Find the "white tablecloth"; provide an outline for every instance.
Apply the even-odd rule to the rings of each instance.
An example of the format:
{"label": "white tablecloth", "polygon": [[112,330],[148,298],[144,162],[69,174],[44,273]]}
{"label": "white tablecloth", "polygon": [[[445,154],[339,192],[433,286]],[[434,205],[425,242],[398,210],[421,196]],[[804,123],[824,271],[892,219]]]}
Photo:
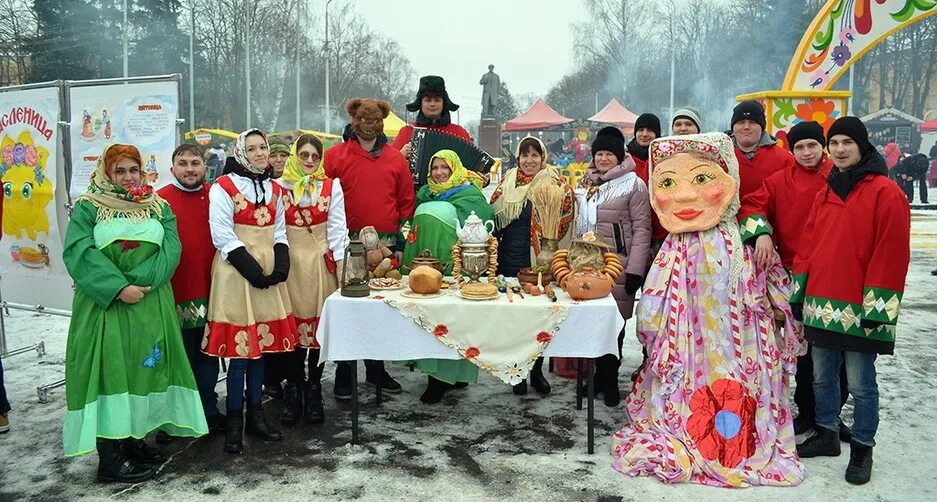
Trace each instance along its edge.
{"label": "white tablecloth", "polygon": [[[321,347],[320,361],[335,361],[369,359],[395,361],[430,358],[445,359],[460,359],[458,352],[443,344],[395,309],[385,304],[383,300],[397,294],[372,290],[370,297],[358,298],[342,297],[338,290],[326,300],[316,335]],[[557,290],[558,302],[568,307],[568,315],[544,353],[547,357],[578,357],[595,358],[607,354],[618,355],[617,338],[624,322],[612,297],[575,303],[562,290]],[[519,298],[516,294],[512,305],[503,294],[497,301],[472,301],[461,299],[451,292],[441,297],[416,301],[457,303],[461,306],[470,305],[474,315],[484,316],[496,305],[500,308],[522,309],[539,305],[538,311],[551,302],[546,296]],[[504,326],[506,334],[511,326]]]}

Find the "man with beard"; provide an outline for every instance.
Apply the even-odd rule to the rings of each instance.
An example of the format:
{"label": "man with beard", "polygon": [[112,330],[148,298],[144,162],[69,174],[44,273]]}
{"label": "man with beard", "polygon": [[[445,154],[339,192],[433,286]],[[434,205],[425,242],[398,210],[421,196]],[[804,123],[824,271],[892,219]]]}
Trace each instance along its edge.
{"label": "man with beard", "polygon": [[169,204],[177,219],[179,236],[182,248],[182,257],[171,282],[182,331],[183,342],[201,399],[209,429],[215,431],[222,429],[225,422],[225,416],[218,411],[215,388],[218,377],[218,359],[201,353],[201,345],[205,329],[212,263],[215,253],[209,226],[209,186],[205,181],[207,168],[199,148],[191,144],[181,144],[172,153],[171,183],[156,192]]}

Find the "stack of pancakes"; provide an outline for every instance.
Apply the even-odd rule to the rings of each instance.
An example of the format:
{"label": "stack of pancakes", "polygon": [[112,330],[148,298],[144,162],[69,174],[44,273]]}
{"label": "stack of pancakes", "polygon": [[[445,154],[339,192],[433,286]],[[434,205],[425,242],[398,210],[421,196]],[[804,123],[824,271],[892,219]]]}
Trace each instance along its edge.
{"label": "stack of pancakes", "polygon": [[460,294],[464,297],[470,299],[490,299],[498,297],[499,293],[496,285],[491,283],[470,282],[462,285],[460,289]]}

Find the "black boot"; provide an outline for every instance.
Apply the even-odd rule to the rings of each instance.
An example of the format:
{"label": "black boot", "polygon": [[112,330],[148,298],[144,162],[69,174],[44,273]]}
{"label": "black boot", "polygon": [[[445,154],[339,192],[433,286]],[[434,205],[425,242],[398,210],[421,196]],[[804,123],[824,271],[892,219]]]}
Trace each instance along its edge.
{"label": "black boot", "polygon": [[320,382],[309,381],[304,385],[303,390],[304,421],[308,424],[321,424],[325,421]]}
{"label": "black boot", "polygon": [[280,399],[284,397],[284,388],[280,382],[272,382],[264,385],[264,393],[274,399]]}
{"label": "black boot", "polygon": [[[596,397],[600,396],[603,392],[602,378],[600,376],[604,370],[601,364],[597,363],[595,367],[595,373],[593,376],[593,396]],[[588,395],[588,389],[589,377],[584,375],[582,384],[581,393],[584,397]]]}
{"label": "black boot", "polygon": [[839,428],[838,432],[840,441],[846,443],[852,443],[852,435],[851,428],[845,424],[841,419],[839,423]]}
{"label": "black boot", "polygon": [[280,422],[285,425],[293,425],[298,423],[302,417],[303,407],[301,391],[298,385],[294,383],[287,382],[283,389],[283,406],[280,418]]}
{"label": "black boot", "polygon": [[97,474],[98,482],[106,482],[138,483],[150,479],[155,473],[154,469],[133,464],[123,455],[120,440],[98,439],[96,443],[99,457],[99,464]]}
{"label": "black boot", "polygon": [[262,405],[259,404],[254,406],[248,404],[245,425],[245,433],[249,435],[255,436],[265,441],[281,441],[283,437],[283,433],[275,429],[267,423]]}
{"label": "black boot", "polygon": [[800,435],[805,433],[815,428],[815,421],[814,417],[809,417],[803,414],[802,414],[793,420],[793,426],[795,435]]}
{"label": "black boot", "polygon": [[841,455],[841,449],[837,431],[830,430],[820,426],[816,427],[816,434],[807,439],[804,443],[797,445],[797,452],[801,458],[809,458],[821,456],[826,456],[835,457]]}
{"label": "black boot", "polygon": [[352,380],[351,376],[352,364],[357,364],[357,361],[342,361],[337,363],[336,367],[333,394],[336,400],[345,401],[350,400],[352,395]]}
{"label": "black boot", "polygon": [[124,456],[134,464],[150,467],[160,465],[166,460],[158,449],[150,446],[142,439],[128,438],[120,441]]}
{"label": "black boot", "polygon": [[609,407],[615,407],[621,402],[620,392],[618,386],[618,368],[617,361],[611,362],[603,363],[603,370],[600,378],[597,376],[597,382],[601,382],[601,386],[603,389],[605,405]]}
{"label": "black boot", "polygon": [[242,410],[230,410],[229,408],[226,418],[225,430],[224,451],[231,453],[241,454],[243,450],[243,437],[244,419]]}
{"label": "black boot", "polygon": [[860,485],[867,483],[870,479],[873,462],[872,456],[873,448],[856,442],[851,442],[850,460],[845,473],[845,480],[851,484]]}
{"label": "black boot", "polygon": [[527,381],[523,379],[519,384],[513,385],[512,391],[516,395],[526,395],[528,391]]}
{"label": "black boot", "polygon": [[210,434],[217,434],[225,432],[226,422],[226,416],[221,413],[216,413],[206,417],[206,421],[208,425]]}
{"label": "black boot", "polygon": [[380,380],[382,391],[395,394],[402,392],[402,387],[385,369],[383,361],[371,361],[365,360],[366,374],[365,384],[376,388],[378,380]]}
{"label": "black boot", "polygon": [[542,357],[537,359],[530,374],[530,384],[539,394],[544,395],[549,394],[551,390],[551,387],[549,383],[544,377],[542,370],[543,359]]}
{"label": "black boot", "polygon": [[428,383],[425,391],[421,396],[419,400],[426,404],[435,404],[441,401],[445,393],[451,386],[447,383],[428,375]]}

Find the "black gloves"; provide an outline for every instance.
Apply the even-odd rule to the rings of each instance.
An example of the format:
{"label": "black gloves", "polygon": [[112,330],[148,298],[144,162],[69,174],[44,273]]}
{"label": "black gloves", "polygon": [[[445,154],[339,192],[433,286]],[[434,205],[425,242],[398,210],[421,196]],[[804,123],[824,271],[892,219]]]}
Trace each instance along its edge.
{"label": "black gloves", "polygon": [[270,286],[286,281],[290,270],[289,247],[283,243],[276,243],[274,246],[274,270],[267,278]]}
{"label": "black gloves", "polygon": [[793,318],[799,322],[803,322],[803,303],[791,303],[790,305],[792,312]]}
{"label": "black gloves", "polygon": [[625,284],[625,290],[628,295],[633,296],[642,286],[644,281],[644,277],[639,275],[634,274],[626,273]]}
{"label": "black gloves", "polygon": [[228,262],[254,287],[261,289],[266,289],[270,284],[267,277],[265,276],[262,268],[253,256],[252,257],[245,247],[239,247],[228,253],[227,258]]}
{"label": "black gloves", "polygon": [[868,319],[860,319],[860,326],[865,329],[876,329],[883,325],[884,323]]}

